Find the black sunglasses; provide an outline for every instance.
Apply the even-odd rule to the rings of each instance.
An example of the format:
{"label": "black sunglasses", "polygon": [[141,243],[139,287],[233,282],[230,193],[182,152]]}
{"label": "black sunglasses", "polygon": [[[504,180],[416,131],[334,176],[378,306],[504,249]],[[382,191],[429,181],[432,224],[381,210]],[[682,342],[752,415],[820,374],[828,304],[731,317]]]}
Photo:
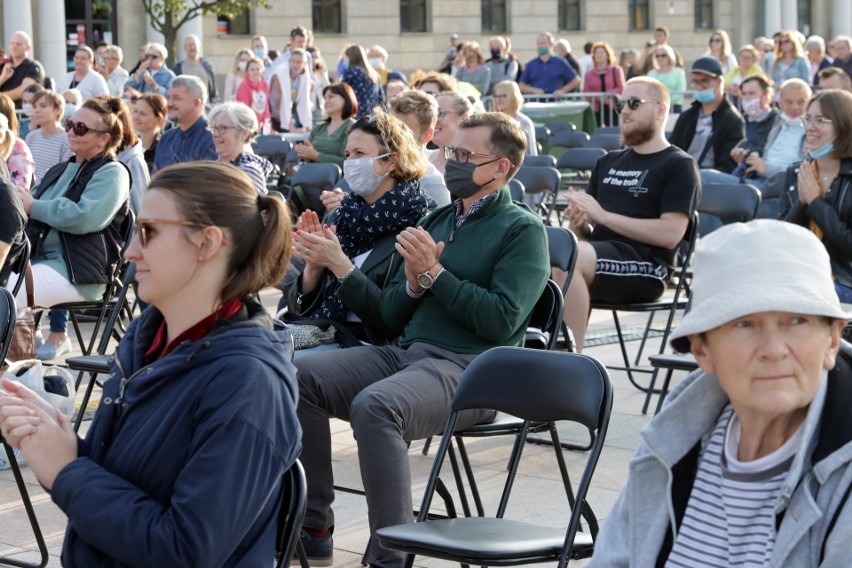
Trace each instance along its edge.
{"label": "black sunglasses", "polygon": [[102,134],[106,133],[106,131],[92,128],[88,127],[84,122],[78,122],[74,123],[71,119],[67,119],[65,123],[65,131],[68,132],[72,131],[76,136],[80,137],[84,136],[90,132]]}
{"label": "black sunglasses", "polygon": [[637,110],[641,104],[647,104],[645,103],[656,104],[660,103],[657,101],[647,100],[643,100],[636,97],[631,97],[627,99],[620,99],[620,98],[615,101],[615,106],[616,112],[620,114],[623,110],[625,105],[629,107],[633,111]]}
{"label": "black sunglasses", "polygon": [[178,220],[146,219],[141,219],[136,222],[134,229],[135,233],[139,238],[142,249],[146,248],[150,240],[157,232],[153,225],[173,225],[182,226],[200,229],[206,227],[205,225],[188,221]]}

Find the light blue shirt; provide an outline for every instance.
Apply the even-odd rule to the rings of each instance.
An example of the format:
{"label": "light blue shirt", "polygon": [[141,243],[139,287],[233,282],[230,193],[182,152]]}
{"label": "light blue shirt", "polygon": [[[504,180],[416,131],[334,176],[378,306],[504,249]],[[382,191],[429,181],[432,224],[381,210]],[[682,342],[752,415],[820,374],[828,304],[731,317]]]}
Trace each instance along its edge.
{"label": "light blue shirt", "polygon": [[772,145],[766,151],[765,160],[767,164],[784,168],[801,158],[801,146],[805,131],[803,126],[800,124],[793,126],[782,126]]}

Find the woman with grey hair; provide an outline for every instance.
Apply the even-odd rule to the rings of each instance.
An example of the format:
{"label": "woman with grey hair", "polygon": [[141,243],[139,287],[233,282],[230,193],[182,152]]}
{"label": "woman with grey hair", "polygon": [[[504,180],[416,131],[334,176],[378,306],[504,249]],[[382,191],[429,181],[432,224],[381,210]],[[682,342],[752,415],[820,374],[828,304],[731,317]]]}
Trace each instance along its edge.
{"label": "woman with grey hair", "polygon": [[532,120],[519,111],[524,101],[518,85],[515,81],[507,80],[494,85],[493,92],[494,110],[507,114],[515,119],[519,124],[526,135],[528,145],[526,155],[534,156],[538,154],[538,149],[535,136],[535,126]]}
{"label": "woman with grey hair", "polygon": [[256,189],[260,195],[267,195],[266,181],[274,166],[266,159],[253,153],[249,142],[258,134],[258,124],[256,113],[248,106],[239,102],[227,102],[214,107],[210,112],[208,118],[209,124],[208,129],[212,134],[216,152],[221,161],[229,162],[246,173],[251,179]]}
{"label": "woman with grey hair", "polygon": [[149,43],[146,48],[144,58],[125,84],[125,90],[129,88],[139,93],[153,92],[166,96],[170,87],[171,80],[175,78],[175,74],[166,66],[165,61],[168,55],[168,51],[164,45],[159,43]]}
{"label": "woman with grey hair", "polygon": [[625,487],[598,536],[590,567],[717,566],[809,567],[836,568],[849,566],[849,543],[852,533],[852,429],[849,425],[849,399],[852,394],[852,348],[841,340],[841,332],[851,314],[843,310],[834,289],[830,260],[823,244],[809,229],[781,221],[763,219],[724,226],[701,240],[696,248],[690,312],[685,315],[670,342],[679,351],[691,351],[700,367],[673,390],[659,415],[644,429]]}

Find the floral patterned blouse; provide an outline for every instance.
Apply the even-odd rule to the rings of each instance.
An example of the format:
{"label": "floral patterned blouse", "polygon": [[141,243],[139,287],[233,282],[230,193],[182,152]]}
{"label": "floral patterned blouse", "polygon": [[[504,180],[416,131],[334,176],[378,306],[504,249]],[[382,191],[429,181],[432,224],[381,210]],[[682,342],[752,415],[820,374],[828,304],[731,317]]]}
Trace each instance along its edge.
{"label": "floral patterned blouse", "polygon": [[342,76],[342,81],[349,84],[355,93],[358,104],[358,112],[356,118],[361,118],[365,116],[370,116],[374,107],[379,104],[385,105],[385,99],[384,92],[380,84],[374,84],[364,70],[357,66],[351,66],[346,68]]}

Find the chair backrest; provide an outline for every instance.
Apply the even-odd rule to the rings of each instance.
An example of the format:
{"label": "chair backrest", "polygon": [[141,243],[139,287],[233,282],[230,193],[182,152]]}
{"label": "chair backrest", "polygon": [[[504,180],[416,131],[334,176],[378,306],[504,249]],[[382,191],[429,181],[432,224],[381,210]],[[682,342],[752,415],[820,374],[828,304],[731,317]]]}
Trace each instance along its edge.
{"label": "chair backrest", "polygon": [[607,132],[602,133],[596,130],[591,136],[585,145],[587,148],[602,148],[608,152],[618,150],[622,148],[619,134],[605,133]]}
{"label": "chair backrest", "polygon": [[14,298],[11,292],[5,288],[0,288],[0,343],[0,366],[4,362],[11,344],[11,339],[15,324],[16,318],[16,306]]}
{"label": "chair backrest", "polygon": [[761,198],[764,200],[768,198],[780,198],[786,175],[786,171],[781,171],[766,178],[763,189],[761,191]]}
{"label": "chair backrest", "polygon": [[282,500],[278,519],[276,553],[276,567],[289,566],[295,552],[305,514],[307,502],[307,487],[304,469],[300,462],[296,460],[292,467],[284,474],[282,484]]}
{"label": "chair backrest", "polygon": [[607,134],[611,134],[620,135],[620,126],[601,126],[596,129],[593,133]]}
{"label": "chair backrest", "polygon": [[524,347],[534,347],[543,349],[552,350],[556,348],[560,328],[562,321],[564,309],[564,298],[562,290],[553,280],[548,280],[542,293],[533,308],[528,327],[543,331],[542,345],[531,345],[528,341]]}
{"label": "chair backrest", "polygon": [[573,122],[569,122],[546,122],[545,126],[550,132],[552,137],[561,132],[572,132],[576,131],[576,126]]}
{"label": "chair backrest", "polygon": [[578,253],[578,242],[576,236],[569,229],[561,227],[545,226],[548,238],[548,248],[551,268],[558,268],[567,273],[567,278],[564,285],[563,294],[572,277],[575,266]]}
{"label": "chair backrest", "polygon": [[513,201],[522,202],[524,201],[525,189],[523,183],[515,178],[512,178],[509,182],[508,187]]}
{"label": "chair backrest", "polygon": [[568,130],[556,133],[551,137],[550,148],[558,147],[569,148],[576,148],[585,147],[590,138],[589,135],[584,132],[575,132],[571,130]]}
{"label": "chair backrest", "polygon": [[549,154],[543,154],[535,156],[525,156],[523,162],[523,166],[548,167],[556,167],[556,158]]}
{"label": "chair backrest", "polygon": [[543,147],[546,147],[549,141],[551,134],[550,129],[545,126],[535,126],[535,137],[537,142],[541,143]]}
{"label": "chair backrest", "polygon": [[20,252],[15,266],[12,270],[17,276],[16,282],[11,289],[13,296],[17,296],[20,289],[25,280],[26,272],[26,268],[30,260],[31,250],[31,245],[28,238],[25,238],[23,246]]}
{"label": "chair backrest", "polygon": [[606,150],[599,148],[568,148],[559,157],[556,164],[556,168],[560,170],[567,169],[582,171],[591,171],[601,157],[606,155]]}
{"label": "chair backrest", "polygon": [[288,140],[283,140],[280,136],[274,135],[264,135],[257,138],[256,143],[255,153],[268,159],[274,163],[279,162],[288,156],[292,149],[292,145]]}
{"label": "chair backrest", "polygon": [[517,172],[515,176],[524,186],[526,194],[536,194],[544,192],[551,192],[555,194],[558,190],[561,178],[560,172],[555,167],[543,167],[523,165]]}
{"label": "chair backrest", "polygon": [[702,187],[700,199],[697,208],[698,212],[710,214],[730,220],[745,222],[755,218],[761,201],[761,193],[756,187],[746,184],[707,184]]}
{"label": "chair backrest", "polygon": [[302,164],[291,179],[291,185],[296,186],[309,187],[324,190],[328,190],[332,189],[341,177],[341,171],[339,165],[332,163],[315,163],[311,162]]}

